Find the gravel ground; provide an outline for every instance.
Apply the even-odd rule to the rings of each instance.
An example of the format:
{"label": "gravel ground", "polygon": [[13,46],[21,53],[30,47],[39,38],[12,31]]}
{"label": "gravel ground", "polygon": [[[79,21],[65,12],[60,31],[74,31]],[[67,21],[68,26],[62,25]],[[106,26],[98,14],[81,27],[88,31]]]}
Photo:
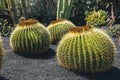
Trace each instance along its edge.
{"label": "gravel ground", "polygon": [[[116,62],[113,67],[112,67],[110,71],[102,73],[94,74],[87,74],[75,71],[65,70],[67,69],[62,68],[58,65],[57,60],[55,56],[56,52],[55,52],[57,45],[51,45],[49,50],[48,51],[43,57],[41,54],[41,57],[33,56],[19,55],[14,53],[10,47],[9,42],[9,37],[3,37],[3,41],[5,50],[4,63],[1,71],[0,72],[0,80],[120,80],[120,46],[118,46],[118,39],[116,38],[113,39],[114,43],[115,42],[118,52],[117,56],[116,57]],[[49,57],[48,55],[49,53]]]}

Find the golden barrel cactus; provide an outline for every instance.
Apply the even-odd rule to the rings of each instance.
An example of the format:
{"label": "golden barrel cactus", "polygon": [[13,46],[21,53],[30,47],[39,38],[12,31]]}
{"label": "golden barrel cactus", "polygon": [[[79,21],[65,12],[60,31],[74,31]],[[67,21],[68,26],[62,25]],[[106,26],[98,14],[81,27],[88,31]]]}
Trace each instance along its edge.
{"label": "golden barrel cactus", "polygon": [[60,20],[52,21],[51,23],[47,28],[50,33],[51,37],[51,42],[54,43],[58,42],[71,28],[75,27],[75,25],[71,22],[67,20],[62,19],[58,19]]}
{"label": "golden barrel cactus", "polygon": [[58,63],[63,67],[68,69],[77,70],[85,72],[92,72],[90,73],[105,71],[110,69],[114,61],[114,60],[116,53],[116,49],[113,42],[107,34],[100,30],[89,25],[87,25],[85,26],[73,28],[70,31],[70,32],[65,35],[60,42],[57,49],[57,55]]}
{"label": "golden barrel cactus", "polygon": [[13,50],[18,53],[23,53],[28,54],[26,53],[31,54],[38,54],[43,53],[48,50],[48,49],[50,45],[50,35],[46,28],[36,20],[30,19],[28,20],[22,20],[17,26],[13,32],[10,38],[10,43]]}

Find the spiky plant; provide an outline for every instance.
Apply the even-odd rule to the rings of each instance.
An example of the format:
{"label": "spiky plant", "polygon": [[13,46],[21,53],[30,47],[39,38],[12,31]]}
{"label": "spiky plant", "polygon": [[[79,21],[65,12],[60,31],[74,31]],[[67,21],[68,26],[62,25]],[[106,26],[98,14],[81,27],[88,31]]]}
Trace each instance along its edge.
{"label": "spiky plant", "polygon": [[10,38],[10,42],[12,49],[16,52],[20,53],[24,53],[28,54],[26,53],[35,54],[42,53],[48,50],[48,49],[50,45],[50,37],[49,33],[44,26],[37,21],[37,20],[30,19],[28,20],[22,20],[17,26],[13,32]]}
{"label": "spiky plant", "polygon": [[57,3],[57,20],[60,19],[69,19],[74,2],[75,4],[77,0],[58,0]]}
{"label": "spiky plant", "polygon": [[89,26],[82,26],[84,27],[79,27],[71,29],[70,32],[65,35],[60,42],[57,49],[57,55],[58,63],[63,67],[68,69],[77,70],[85,72],[92,72],[90,73],[105,71],[110,69],[114,61],[114,58],[116,54],[116,49],[113,42],[112,41],[107,34],[96,28]]}
{"label": "spiky plant", "polygon": [[0,69],[1,69],[3,61],[4,50],[3,49],[1,37],[0,35]]}
{"label": "spiky plant", "polygon": [[59,41],[71,28],[75,27],[75,25],[71,22],[67,20],[61,19],[58,20],[50,22],[52,23],[47,27],[49,28],[47,28],[50,33],[51,37],[51,42],[54,43]]}

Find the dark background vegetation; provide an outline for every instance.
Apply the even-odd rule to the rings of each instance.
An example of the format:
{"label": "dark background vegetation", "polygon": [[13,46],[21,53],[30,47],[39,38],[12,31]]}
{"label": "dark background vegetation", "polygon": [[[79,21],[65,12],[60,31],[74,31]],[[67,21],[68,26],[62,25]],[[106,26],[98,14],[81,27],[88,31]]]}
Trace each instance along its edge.
{"label": "dark background vegetation", "polygon": [[[20,1],[23,1],[21,0],[10,0],[13,1],[15,5],[13,6],[15,7],[11,7],[7,6],[9,5],[9,0],[0,0],[2,5],[0,5],[0,18],[2,18],[9,19],[7,20],[11,23],[13,22],[12,20],[12,16],[9,14],[13,12],[17,16],[14,16],[14,23],[18,23],[19,22],[19,18],[22,16],[23,16],[22,8],[24,8],[24,11],[26,7],[27,13],[26,18],[32,18],[36,19],[45,24],[48,25],[51,21],[56,19],[57,5],[57,0],[24,0],[26,5],[25,6],[21,6],[21,5]],[[111,6],[113,6],[113,11],[115,16],[116,22],[116,23],[120,23],[120,0],[77,0],[77,1],[73,6],[71,13],[70,20],[77,25],[82,25],[86,24],[85,19],[84,21],[85,17],[85,11],[91,11],[95,9],[96,10],[102,9],[103,10],[108,11],[108,12],[111,17]]]}

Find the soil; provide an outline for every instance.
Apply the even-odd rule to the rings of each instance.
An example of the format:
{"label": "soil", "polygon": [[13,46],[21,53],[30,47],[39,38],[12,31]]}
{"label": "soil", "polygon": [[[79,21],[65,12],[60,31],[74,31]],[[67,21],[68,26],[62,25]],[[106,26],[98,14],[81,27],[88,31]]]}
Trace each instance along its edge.
{"label": "soil", "polygon": [[58,65],[56,57],[56,51],[57,45],[51,45],[50,48],[46,54],[39,56],[33,56],[19,55],[12,51],[12,50],[9,44],[9,37],[2,37],[5,50],[4,61],[3,67],[2,68],[0,72],[0,80],[120,80],[120,46],[118,44],[118,38],[112,38],[115,43],[115,44],[117,48],[117,53],[116,60],[113,66],[110,71],[94,74],[87,73],[83,73],[81,72],[68,70],[63,68]]}

